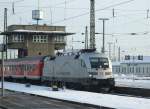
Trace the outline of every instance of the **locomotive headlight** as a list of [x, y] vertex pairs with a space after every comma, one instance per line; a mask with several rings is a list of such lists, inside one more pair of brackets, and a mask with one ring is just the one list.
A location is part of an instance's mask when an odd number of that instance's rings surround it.
[[90, 77], [92, 77], [91, 73], [89, 76]]

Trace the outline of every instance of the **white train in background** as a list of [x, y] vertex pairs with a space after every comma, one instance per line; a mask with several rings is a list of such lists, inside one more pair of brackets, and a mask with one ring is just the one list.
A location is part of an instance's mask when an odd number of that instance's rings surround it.
[[113, 74], [124, 75], [129, 76], [133, 75], [139, 77], [150, 77], [150, 56], [127, 56], [124, 58], [126, 59], [120, 62], [113, 62], [112, 66]]

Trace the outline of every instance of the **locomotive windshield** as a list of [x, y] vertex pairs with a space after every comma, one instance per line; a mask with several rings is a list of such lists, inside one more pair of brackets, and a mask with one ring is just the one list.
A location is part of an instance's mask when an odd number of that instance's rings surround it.
[[96, 57], [98, 58], [92, 57], [94, 58], [90, 58], [91, 68], [108, 68], [109, 66], [108, 58], [102, 58]]

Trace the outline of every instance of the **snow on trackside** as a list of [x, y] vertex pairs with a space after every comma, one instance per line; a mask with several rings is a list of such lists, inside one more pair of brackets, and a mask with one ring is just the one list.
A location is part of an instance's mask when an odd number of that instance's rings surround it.
[[141, 88], [150, 89], [150, 77], [138, 77], [131, 75], [133, 76], [129, 75], [131, 76], [124, 75], [118, 76], [119, 75], [116, 76], [115, 74], [115, 84], [116, 86], [125, 87]]
[[39, 95], [41, 96], [53, 98], [65, 100], [78, 102], [83, 103], [92, 104], [100, 106], [109, 107], [119, 109], [149, 109], [150, 105], [150, 99], [141, 98], [131, 97], [119, 96], [115, 95], [105, 94], [96, 93], [80, 91], [68, 90], [68, 89], [57, 91], [52, 91], [50, 87], [39, 86], [31, 85], [31, 87], [26, 87], [25, 84], [21, 84], [15, 83], [5, 82], [4, 84], [4, 88], [7, 89], [15, 91], [24, 92], [26, 93]]
[[150, 80], [139, 80], [125, 79], [116, 79], [115, 82], [116, 82], [116, 86], [120, 86], [123, 87], [121, 86], [126, 87], [141, 88], [150, 89]]

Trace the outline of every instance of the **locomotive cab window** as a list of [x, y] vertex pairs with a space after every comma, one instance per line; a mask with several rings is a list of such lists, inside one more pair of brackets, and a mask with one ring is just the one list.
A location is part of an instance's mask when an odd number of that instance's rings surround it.
[[81, 60], [81, 65], [82, 67], [86, 67], [86, 65], [84, 61], [85, 60]]
[[98, 58], [90, 58], [91, 69], [92, 68], [108, 68], [109, 67], [109, 63], [107, 58], [102, 58], [96, 57]]

